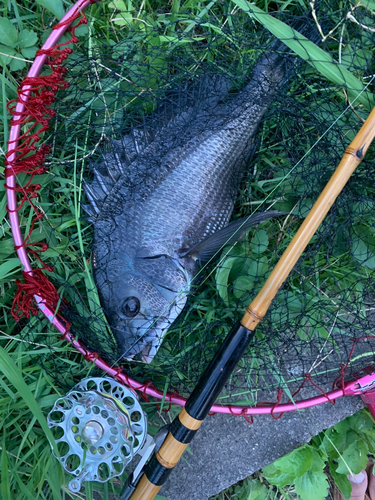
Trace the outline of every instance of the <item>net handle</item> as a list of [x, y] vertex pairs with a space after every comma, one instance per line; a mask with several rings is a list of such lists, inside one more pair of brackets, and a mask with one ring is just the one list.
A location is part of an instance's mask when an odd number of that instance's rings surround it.
[[[211, 405], [216, 399], [254, 336], [254, 330], [266, 313], [272, 301], [331, 207], [351, 176], [363, 159], [375, 135], [375, 107], [345, 152], [337, 168], [316, 202], [257, 296], [249, 306], [241, 321], [234, 325], [203, 374], [181, 412], [172, 422], [169, 433], [159, 450], [152, 456], [129, 500], [152, 500], [166, 481], [209, 412]], [[273, 412], [280, 413], [281, 409], [274, 406]], [[370, 411], [374, 410], [375, 403], [370, 407]]]
[[258, 294], [248, 307], [241, 321], [242, 326], [253, 331], [259, 323], [263, 319], [275, 296], [287, 278], [303, 252], [338, 196], [364, 157], [375, 136], [375, 107], [367, 118], [351, 143], [346, 149], [342, 158], [334, 173], [280, 259]]

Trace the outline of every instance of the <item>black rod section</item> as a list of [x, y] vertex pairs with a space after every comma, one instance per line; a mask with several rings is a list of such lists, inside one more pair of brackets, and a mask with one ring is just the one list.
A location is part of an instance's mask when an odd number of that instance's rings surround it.
[[230, 375], [238, 362], [242, 357], [254, 334], [254, 332], [247, 329], [241, 325], [239, 320], [233, 327], [227, 336], [212, 360], [202, 375], [197, 385], [186, 402], [185, 409], [190, 416], [198, 420], [203, 420], [216, 400]]
[[[244, 353], [254, 335], [254, 332], [243, 327], [238, 320], [225, 339], [212, 360], [200, 378], [197, 385], [188, 399], [185, 406], [186, 412], [193, 418], [199, 421], [203, 421], [206, 416], [219, 395], [227, 380]], [[172, 471], [174, 467], [168, 468], [160, 462], [158, 456], [154, 453], [147, 465], [144, 467], [143, 471], [150, 483], [156, 486], [162, 486], [165, 482]], [[176, 441], [183, 444], [187, 444], [191, 442], [197, 431], [186, 428], [177, 416], [171, 424], [170, 432]], [[121, 494], [120, 500], [128, 500], [135, 490], [135, 484], [130, 481]]]

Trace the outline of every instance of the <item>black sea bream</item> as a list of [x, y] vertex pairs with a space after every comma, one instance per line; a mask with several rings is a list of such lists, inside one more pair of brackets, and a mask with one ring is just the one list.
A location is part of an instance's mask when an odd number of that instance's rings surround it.
[[223, 244], [238, 238], [243, 229], [281, 214], [274, 211], [256, 214], [249, 219], [229, 223], [241, 179], [249, 164], [254, 148], [257, 128], [268, 106], [287, 78], [289, 59], [274, 52], [270, 55], [265, 55], [256, 64], [251, 77], [242, 90], [228, 94], [232, 84], [222, 76], [203, 76], [183, 99], [184, 107], [177, 112], [175, 106], [171, 105], [170, 116], [162, 120], [158, 129], [149, 130], [147, 126], [134, 129], [120, 141], [111, 140], [111, 150], [103, 154], [103, 163], [94, 168], [95, 179], [92, 184], [85, 183], [85, 191], [92, 205], [85, 207], [94, 226], [93, 261], [94, 276], [103, 308], [124, 359], [131, 359], [139, 353], [144, 362], [151, 362], [157, 351], [167, 330], [183, 309], [192, 283], [202, 262], [206, 262], [218, 252]]

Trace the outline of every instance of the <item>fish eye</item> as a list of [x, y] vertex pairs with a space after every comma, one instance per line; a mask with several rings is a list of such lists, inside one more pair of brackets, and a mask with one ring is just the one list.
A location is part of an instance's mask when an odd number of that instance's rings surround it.
[[140, 302], [138, 298], [136, 297], [128, 297], [125, 301], [123, 307], [123, 311], [127, 317], [133, 317], [137, 315], [140, 310]]

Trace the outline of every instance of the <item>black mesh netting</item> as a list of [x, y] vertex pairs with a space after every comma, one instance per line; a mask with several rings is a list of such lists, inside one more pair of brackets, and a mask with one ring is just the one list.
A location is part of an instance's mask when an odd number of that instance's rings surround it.
[[[69, 87], [59, 92], [54, 107], [56, 114], [44, 139], [52, 147], [47, 162], [48, 172], [33, 179], [41, 186], [36, 205], [46, 216], [35, 223], [30, 241], [46, 241], [50, 248], [40, 256], [54, 270], [48, 274], [64, 300], [60, 312], [71, 324], [72, 333], [111, 364], [121, 364], [134, 379], [153, 382], [157, 388], [188, 395], [220, 343], [262, 285], [336, 167], [344, 151], [373, 105], [373, 34], [369, 9], [345, 1], [339, 4], [326, 1], [315, 5], [314, 17], [295, 8], [272, 14], [318, 43], [319, 47], [339, 62], [344, 81], [349, 72], [365, 89], [358, 99], [339, 80], [334, 83], [274, 39], [260, 23], [238, 8], [219, 3], [197, 15], [154, 11], [142, 19], [109, 7], [92, 6], [89, 27], [66, 63]], [[301, 386], [307, 372], [324, 391], [331, 387], [345, 365], [347, 377], [373, 362], [373, 339], [360, 340], [351, 354], [353, 340], [373, 335], [374, 270], [375, 266], [373, 148], [346, 186], [256, 330], [256, 338], [230, 378], [219, 402], [253, 404], [276, 395], [281, 387], [289, 396]], [[186, 252], [227, 223], [234, 202], [233, 221], [270, 208], [284, 213], [248, 230], [239, 241], [217, 251], [213, 242], [195, 250], [193, 257], [203, 256], [201, 266]], [[63, 383], [66, 374], [56, 373], [59, 339], [46, 319], [32, 317], [31, 321], [21, 320], [18, 328], [24, 338], [49, 346], [38, 359], [48, 371]], [[113, 28], [104, 40], [95, 36], [96, 23], [101, 23], [101, 15], [111, 16]], [[19, 212], [26, 232], [30, 229], [31, 209], [26, 203]], [[206, 264], [209, 252], [217, 256]]]

